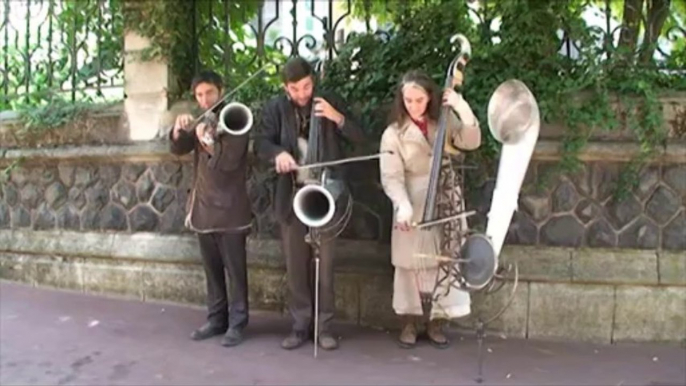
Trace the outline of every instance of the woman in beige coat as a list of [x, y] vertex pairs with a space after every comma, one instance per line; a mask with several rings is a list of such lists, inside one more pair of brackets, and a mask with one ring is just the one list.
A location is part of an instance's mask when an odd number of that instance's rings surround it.
[[[385, 192], [392, 202], [394, 209], [394, 228], [392, 232], [392, 263], [395, 267], [393, 301], [393, 309], [401, 318], [402, 328], [399, 338], [400, 346], [408, 348], [415, 345], [417, 337], [417, 326], [423, 314], [420, 292], [433, 292], [437, 271], [435, 260], [418, 258], [415, 254], [421, 248], [423, 253], [439, 236], [439, 232], [429, 232], [427, 241], [427, 231], [412, 229], [411, 224], [420, 221], [424, 207], [431, 167], [432, 151], [441, 105], [450, 107], [456, 114], [448, 114], [448, 134], [457, 148], [464, 150], [476, 149], [481, 144], [481, 132], [476, 118], [467, 102], [452, 89], [445, 90], [442, 97], [436, 84], [422, 71], [411, 71], [404, 76], [396, 93], [391, 123], [383, 133], [380, 147], [382, 152], [391, 151], [380, 159], [381, 181]], [[448, 319], [470, 314], [470, 298], [469, 293], [453, 289], [432, 304], [430, 319], [426, 331], [431, 343], [439, 348], [447, 347], [449, 342], [442, 329]]]

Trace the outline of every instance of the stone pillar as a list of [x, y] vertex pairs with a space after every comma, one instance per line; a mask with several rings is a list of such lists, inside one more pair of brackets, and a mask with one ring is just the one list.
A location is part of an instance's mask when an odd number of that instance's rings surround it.
[[169, 68], [166, 61], [158, 59], [146, 61], [142, 61], [136, 53], [149, 47], [150, 43], [149, 39], [141, 36], [133, 31], [126, 31], [124, 44], [126, 55], [124, 66], [125, 90], [126, 97], [125, 102], [125, 112], [128, 122], [130, 139], [134, 141], [141, 141], [150, 140], [158, 136], [167, 120], [166, 118], [168, 105], [167, 90], [169, 83]]

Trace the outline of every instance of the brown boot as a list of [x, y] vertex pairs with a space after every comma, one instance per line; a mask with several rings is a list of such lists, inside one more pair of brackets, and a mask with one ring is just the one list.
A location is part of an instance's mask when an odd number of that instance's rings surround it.
[[445, 335], [443, 331], [444, 325], [446, 324], [446, 320], [442, 319], [435, 319], [428, 322], [427, 333], [428, 337], [432, 345], [438, 348], [447, 348], [449, 345], [449, 339]]
[[401, 315], [402, 330], [399, 336], [398, 341], [399, 345], [403, 348], [411, 348], [415, 346], [417, 338], [417, 333], [416, 318], [411, 315]]

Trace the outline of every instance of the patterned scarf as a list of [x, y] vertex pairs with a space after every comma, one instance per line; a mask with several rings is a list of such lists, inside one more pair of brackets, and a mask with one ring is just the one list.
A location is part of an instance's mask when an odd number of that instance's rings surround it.
[[423, 119], [423, 121], [417, 121], [411, 118], [410, 118], [413, 122], [420, 130], [426, 139], [427, 137], [428, 139], [428, 119]]
[[295, 113], [296, 117], [296, 128], [298, 136], [307, 139], [309, 138], [309, 129], [310, 123], [311, 107], [304, 107], [294, 106]]

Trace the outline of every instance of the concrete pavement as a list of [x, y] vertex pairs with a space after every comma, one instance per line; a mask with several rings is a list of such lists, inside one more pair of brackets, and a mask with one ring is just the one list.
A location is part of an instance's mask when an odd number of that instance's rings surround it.
[[[454, 336], [454, 345], [446, 350], [437, 350], [425, 343], [413, 350], [398, 349], [393, 340], [394, 334], [342, 324], [335, 329], [342, 335], [341, 348], [333, 352], [320, 351], [319, 359], [312, 358], [312, 344], [291, 352], [279, 348], [280, 339], [288, 332], [289, 322], [279, 314], [252, 311], [246, 340], [240, 347], [226, 348], [220, 346], [219, 337], [202, 342], [193, 342], [188, 338], [190, 331], [204, 322], [204, 310], [191, 307], [108, 298], [27, 286], [9, 282], [0, 282], [0, 385], [68, 384], [73, 385], [120, 385], [323, 384], [376, 385], [475, 384], [477, 344], [473, 336]], [[610, 346], [508, 339], [489, 335], [485, 342], [484, 385], [686, 385], [686, 350], [682, 347], [647, 344], [621, 344]]]

